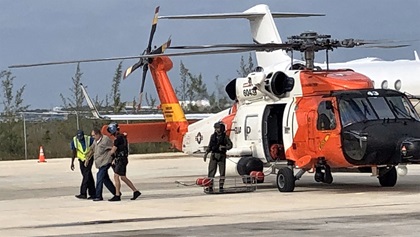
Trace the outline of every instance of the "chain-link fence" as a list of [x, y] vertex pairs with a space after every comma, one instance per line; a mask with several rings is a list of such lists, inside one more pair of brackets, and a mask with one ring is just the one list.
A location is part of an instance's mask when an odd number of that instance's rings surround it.
[[[86, 117], [79, 114], [69, 114], [65, 120], [51, 119], [43, 119], [47, 121], [40, 121], [26, 118], [24, 114], [17, 119], [3, 119], [0, 123], [0, 160], [38, 159], [40, 146], [43, 146], [44, 153], [47, 158], [71, 157], [70, 143], [75, 135], [78, 127], [86, 132], [84, 133], [88, 135], [93, 128], [100, 128], [104, 125], [109, 123], [109, 121], [87, 119]], [[169, 143], [145, 143], [141, 144], [130, 144], [130, 154], [166, 152], [171, 151]]]

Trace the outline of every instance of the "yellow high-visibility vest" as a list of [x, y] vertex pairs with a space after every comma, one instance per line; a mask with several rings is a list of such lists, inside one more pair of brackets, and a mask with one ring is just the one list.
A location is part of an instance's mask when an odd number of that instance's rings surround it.
[[75, 137], [73, 139], [74, 145], [76, 149], [77, 153], [76, 155], [78, 159], [82, 160], [80, 161], [84, 161], [86, 160], [86, 156], [90, 149], [90, 145], [91, 137], [86, 135], [84, 135], [85, 147], [85, 149], [83, 149], [83, 147], [79, 140]]

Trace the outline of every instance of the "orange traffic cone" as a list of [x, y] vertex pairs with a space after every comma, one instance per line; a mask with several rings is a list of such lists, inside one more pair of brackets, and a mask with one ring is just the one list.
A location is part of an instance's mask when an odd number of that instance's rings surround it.
[[46, 162], [44, 153], [43, 148], [44, 147], [40, 146], [39, 154], [39, 158], [38, 163], [42, 162]]

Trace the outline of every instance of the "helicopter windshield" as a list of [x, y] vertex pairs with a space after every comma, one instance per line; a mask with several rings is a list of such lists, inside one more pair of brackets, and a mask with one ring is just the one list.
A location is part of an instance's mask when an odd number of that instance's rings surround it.
[[354, 123], [361, 122], [365, 122], [370, 120], [387, 119], [412, 119], [419, 120], [418, 116], [411, 104], [405, 97], [401, 96], [386, 96], [382, 97], [376, 96], [371, 97], [342, 97], [339, 101], [339, 109], [341, 117], [341, 122], [343, 127], [347, 126]]

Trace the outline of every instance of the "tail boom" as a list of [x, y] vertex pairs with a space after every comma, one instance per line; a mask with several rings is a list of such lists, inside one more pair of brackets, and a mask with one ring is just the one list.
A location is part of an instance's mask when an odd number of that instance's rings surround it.
[[179, 103], [178, 99], [167, 75], [167, 71], [169, 71], [173, 66], [172, 62], [168, 57], [162, 56], [164, 57], [158, 57], [153, 59], [153, 62], [149, 66], [154, 82], [161, 104], [161, 108], [163, 112], [166, 124], [166, 128], [169, 134], [169, 141], [175, 149], [182, 151], [182, 143], [183, 137], [188, 130], [188, 122], [185, 117], [185, 115]]
[[[167, 142], [169, 139], [169, 133], [167, 129], [167, 126], [165, 122], [152, 122], [150, 123], [143, 123], [123, 124], [119, 124], [120, 131], [123, 133], [127, 133], [128, 143], [135, 143], [158, 142]], [[106, 125], [102, 127], [102, 133], [107, 135], [111, 135], [107, 131], [107, 127]]]

